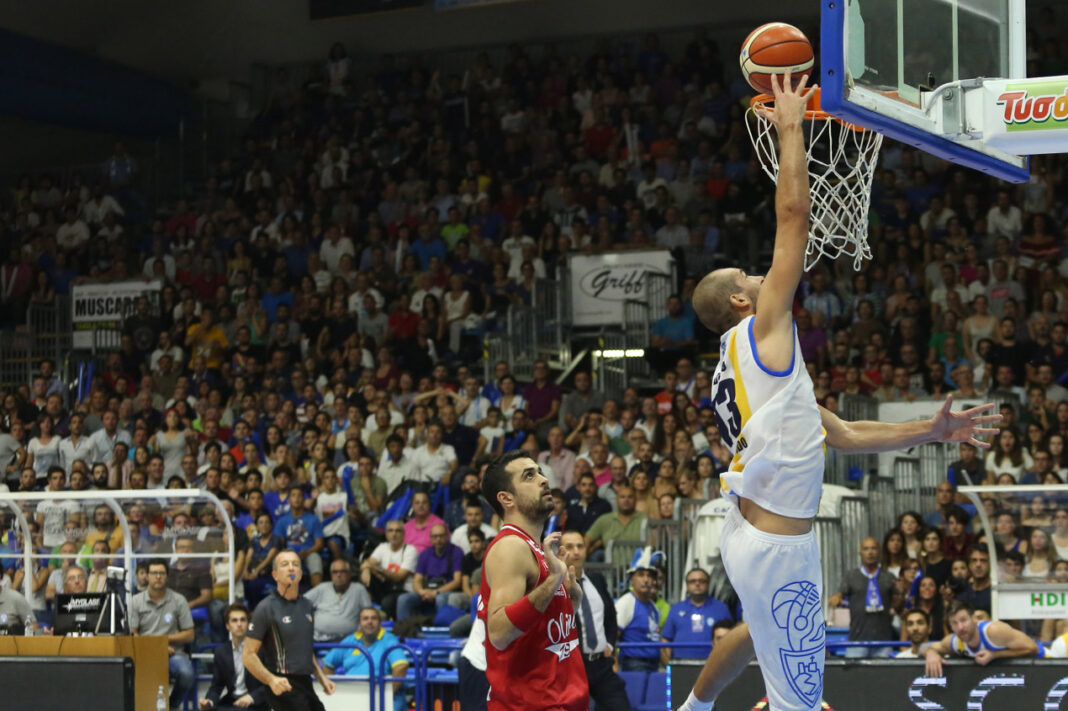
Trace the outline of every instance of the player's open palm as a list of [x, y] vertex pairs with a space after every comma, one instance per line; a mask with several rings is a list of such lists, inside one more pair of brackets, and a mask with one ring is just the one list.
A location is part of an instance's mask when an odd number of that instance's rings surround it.
[[977, 438], [981, 436], [996, 435], [1000, 430], [991, 426], [1002, 419], [1001, 414], [983, 414], [992, 412], [995, 405], [990, 403], [958, 412], [952, 412], [952, 395], [948, 395], [940, 410], [932, 417], [932, 433], [937, 441], [948, 442], [968, 442], [979, 448], [990, 448], [989, 442]]
[[763, 115], [773, 123], [779, 132], [788, 127], [800, 127], [809, 100], [816, 87], [806, 87], [809, 79], [808, 75], [803, 76], [794, 89], [790, 72], [782, 74], [772, 74], [770, 78], [774, 99], [774, 110], [770, 112], [761, 110]]

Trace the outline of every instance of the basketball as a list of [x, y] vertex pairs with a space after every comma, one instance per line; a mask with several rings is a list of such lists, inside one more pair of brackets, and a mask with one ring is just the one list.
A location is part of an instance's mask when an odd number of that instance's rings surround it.
[[742, 46], [740, 56], [741, 70], [748, 83], [758, 92], [772, 94], [771, 75], [792, 72], [792, 83], [795, 88], [802, 77], [810, 75], [814, 64], [814, 53], [810, 42], [802, 31], [788, 23], [774, 22], [762, 25], [749, 34]]

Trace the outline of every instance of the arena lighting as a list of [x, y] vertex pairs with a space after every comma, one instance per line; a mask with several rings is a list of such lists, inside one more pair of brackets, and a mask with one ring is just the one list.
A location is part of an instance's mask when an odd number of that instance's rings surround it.
[[593, 356], [604, 358], [642, 358], [646, 355], [644, 349], [609, 349], [605, 350], [597, 350], [593, 351]]

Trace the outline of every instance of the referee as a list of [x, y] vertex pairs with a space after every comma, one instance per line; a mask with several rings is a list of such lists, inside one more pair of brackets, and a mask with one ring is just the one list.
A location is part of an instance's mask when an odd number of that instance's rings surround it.
[[[326, 694], [331, 695], [335, 689], [334, 683], [326, 676], [314, 655], [313, 646], [314, 608], [312, 603], [299, 594], [299, 583], [302, 575], [300, 558], [294, 551], [279, 552], [273, 562], [273, 576], [278, 588], [258, 604], [252, 617], [242, 655], [242, 661], [246, 670], [268, 687], [268, 704], [273, 711], [324, 711], [324, 707], [316, 695], [310, 677], [314, 674], [319, 680]], [[261, 645], [265, 648], [265, 663], [258, 655]]]

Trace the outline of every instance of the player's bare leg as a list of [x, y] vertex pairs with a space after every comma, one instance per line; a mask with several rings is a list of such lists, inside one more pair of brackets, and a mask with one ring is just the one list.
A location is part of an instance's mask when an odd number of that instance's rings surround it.
[[690, 695], [679, 711], [708, 711], [717, 697], [745, 668], [755, 655], [752, 639], [749, 632], [749, 625], [743, 622], [734, 627], [716, 643], [704, 666], [701, 671]]

